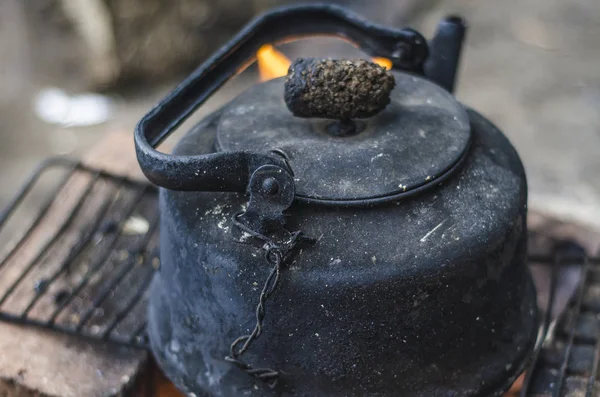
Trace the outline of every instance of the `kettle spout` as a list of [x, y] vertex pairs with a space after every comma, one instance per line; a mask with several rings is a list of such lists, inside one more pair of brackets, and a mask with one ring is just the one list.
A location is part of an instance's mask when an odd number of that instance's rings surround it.
[[448, 16], [439, 22], [436, 34], [430, 43], [430, 55], [424, 66], [426, 76], [430, 79], [450, 92], [454, 92], [454, 89], [460, 56], [467, 28], [465, 20], [457, 16]]

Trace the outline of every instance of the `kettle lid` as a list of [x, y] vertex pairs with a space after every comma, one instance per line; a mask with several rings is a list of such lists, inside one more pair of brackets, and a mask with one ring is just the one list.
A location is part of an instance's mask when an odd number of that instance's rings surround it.
[[296, 197], [304, 201], [332, 204], [367, 204], [399, 199], [435, 185], [450, 175], [466, 155], [469, 146], [471, 134], [469, 119], [464, 108], [448, 91], [425, 79], [411, 74], [393, 71], [395, 86], [391, 92], [389, 105], [372, 117], [356, 121], [356, 133], [343, 135], [332, 133], [332, 119], [295, 117], [284, 102], [284, 77], [253, 86], [233, 100], [222, 112], [217, 131], [217, 149], [221, 151], [234, 151], [273, 152], [284, 156], [294, 174]]

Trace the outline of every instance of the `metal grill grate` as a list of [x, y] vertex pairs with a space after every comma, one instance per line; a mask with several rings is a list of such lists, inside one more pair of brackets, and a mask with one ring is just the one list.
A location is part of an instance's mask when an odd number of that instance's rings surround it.
[[[594, 397], [600, 395], [600, 384], [597, 379], [600, 354], [600, 257], [589, 257], [581, 246], [569, 241], [556, 240], [545, 237], [539, 232], [530, 232], [529, 247], [529, 264], [531, 268], [541, 267], [548, 277], [548, 289], [545, 297], [540, 297], [540, 303], [544, 310], [541, 311], [541, 339], [525, 378], [520, 395], [542, 397]], [[577, 278], [576, 287], [565, 297], [565, 289], [561, 290], [561, 283], [566, 277]], [[541, 280], [536, 280], [540, 289]]]
[[[61, 158], [50, 160], [41, 165], [0, 215], [0, 320], [47, 328], [96, 340], [103, 340], [147, 349], [145, 310], [147, 288], [155, 270], [159, 267], [157, 229], [158, 225], [157, 190], [150, 185], [90, 168], [78, 162]], [[545, 236], [539, 232], [529, 232], [529, 263], [534, 273], [546, 275], [546, 296], [539, 299], [542, 307], [541, 341], [523, 382], [520, 396], [555, 397], [600, 395], [600, 382], [597, 378], [600, 354], [600, 257], [589, 257], [579, 245]], [[561, 289], [561, 280], [576, 275], [573, 289]]]
[[[39, 326], [95, 339], [142, 347], [146, 347], [145, 324], [145, 294], [154, 271], [159, 264], [157, 252], [157, 230], [156, 189], [149, 185], [89, 168], [80, 163], [64, 159], [52, 159], [42, 165], [0, 215], [0, 320]], [[36, 197], [36, 187], [49, 181], [58, 187], [46, 198]], [[37, 203], [27, 205], [32, 196]], [[31, 212], [31, 206], [39, 208]]]

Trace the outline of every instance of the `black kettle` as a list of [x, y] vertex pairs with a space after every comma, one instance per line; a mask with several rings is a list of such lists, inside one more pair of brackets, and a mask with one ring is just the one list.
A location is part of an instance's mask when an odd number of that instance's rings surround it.
[[[536, 295], [526, 263], [527, 183], [521, 160], [505, 136], [483, 116], [457, 102], [452, 92], [465, 27], [461, 18], [445, 18], [430, 44], [412, 29], [392, 29], [371, 24], [342, 7], [314, 4], [274, 10], [253, 21], [144, 117], [136, 127], [135, 140], [138, 160], [148, 179], [160, 186], [161, 266], [153, 281], [149, 309], [149, 331], [153, 353], [162, 369], [188, 396], [500, 396], [521, 372], [534, 346], [537, 333]], [[257, 84], [193, 127], [169, 156], [154, 148], [229, 79], [251, 62], [260, 45], [316, 34], [337, 36], [352, 42], [370, 56], [389, 58], [393, 66], [390, 71], [364, 60], [296, 59], [286, 77]]]

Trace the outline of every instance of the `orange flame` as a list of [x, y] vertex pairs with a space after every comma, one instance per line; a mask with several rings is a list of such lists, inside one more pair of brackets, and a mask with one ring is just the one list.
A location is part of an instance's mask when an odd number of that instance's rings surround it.
[[392, 67], [392, 63], [390, 59], [379, 57], [374, 57], [373, 59], [372, 57], [372, 62], [377, 64], [383, 67], [388, 70], [390, 70]]
[[262, 46], [257, 52], [257, 59], [260, 77], [261, 82], [284, 76], [287, 74], [291, 61], [282, 53], [277, 50], [271, 45], [267, 44]]
[[[257, 52], [257, 61], [259, 70], [260, 80], [262, 82], [281, 77], [286, 75], [290, 66], [291, 62], [283, 53], [275, 49], [273, 45], [267, 44], [261, 47]], [[374, 57], [371, 61], [389, 70], [392, 68], [392, 63], [390, 59], [379, 57]]]

